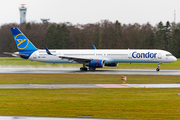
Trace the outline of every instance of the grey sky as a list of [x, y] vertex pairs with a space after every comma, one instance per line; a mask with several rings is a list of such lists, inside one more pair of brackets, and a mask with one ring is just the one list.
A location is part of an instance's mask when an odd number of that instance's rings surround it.
[[105, 19], [114, 22], [117, 20], [122, 23], [128, 24], [136, 23], [136, 22], [141, 24], [149, 22], [153, 25], [158, 24], [161, 20], [164, 24], [167, 21], [174, 22], [174, 10], [176, 10], [176, 22], [180, 22], [180, 0], [1, 0], [0, 7], [0, 24], [11, 23], [19, 23], [20, 19], [19, 10], [20, 4], [26, 4], [27, 10], [27, 14], [26, 18], [27, 22], [35, 21], [36, 22], [41, 22], [39, 18], [51, 18], [50, 22], [54, 22], [58, 23], [63, 22], [70, 22], [74, 24], [80, 24], [95, 23]]

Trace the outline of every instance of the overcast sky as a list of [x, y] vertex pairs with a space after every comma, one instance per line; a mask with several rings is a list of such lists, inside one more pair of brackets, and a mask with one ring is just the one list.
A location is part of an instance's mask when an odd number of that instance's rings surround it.
[[73, 24], [83, 24], [100, 22], [102, 20], [108, 20], [114, 22], [117, 20], [122, 23], [127, 24], [132, 23], [130, 24], [136, 23], [143, 24], [148, 22], [153, 25], [155, 25], [161, 21], [164, 23], [167, 21], [172, 22], [174, 21], [174, 10], [176, 10], [176, 22], [180, 22], [180, 0], [1, 0], [0, 7], [0, 24], [13, 23], [20, 23], [20, 17], [19, 10], [20, 4], [26, 4], [27, 9], [27, 13], [26, 18], [27, 22], [35, 21], [36, 22], [41, 22], [40, 18], [50, 18], [50, 22], [54, 22], [58, 23], [63, 22], [70, 22]]

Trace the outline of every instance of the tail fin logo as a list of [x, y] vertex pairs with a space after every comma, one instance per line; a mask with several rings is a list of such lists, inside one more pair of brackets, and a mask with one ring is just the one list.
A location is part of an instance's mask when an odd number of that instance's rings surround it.
[[24, 49], [28, 46], [29, 40], [21, 33], [19, 34], [15, 37], [15, 41], [18, 48], [19, 49]]

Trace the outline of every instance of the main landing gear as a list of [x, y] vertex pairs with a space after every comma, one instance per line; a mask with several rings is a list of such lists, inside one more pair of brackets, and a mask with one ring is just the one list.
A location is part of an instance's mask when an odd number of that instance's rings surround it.
[[[80, 71], [87, 71], [88, 69], [87, 67], [82, 67], [81, 66]], [[89, 70], [90, 71], [95, 71], [97, 69], [93, 67], [89, 67]]]
[[87, 71], [87, 67], [84, 67], [86, 66], [84, 61], [83, 66], [83, 67], [80, 68], [80, 71]]
[[81, 66], [80, 71], [87, 71], [87, 67], [82, 67]]
[[156, 71], [160, 71], [160, 64], [163, 64], [161, 63], [157, 63], [158, 65], [157, 69], [156, 70]]
[[[88, 69], [87, 67], [80, 67], [80, 71], [87, 71]], [[89, 67], [89, 70], [90, 71], [95, 71], [97, 69], [93, 67]]]
[[[80, 68], [80, 71], [87, 71], [88, 69], [85, 64], [86, 63], [83, 63], [83, 67]], [[97, 69], [94, 67], [89, 67], [89, 71], [95, 71]]]

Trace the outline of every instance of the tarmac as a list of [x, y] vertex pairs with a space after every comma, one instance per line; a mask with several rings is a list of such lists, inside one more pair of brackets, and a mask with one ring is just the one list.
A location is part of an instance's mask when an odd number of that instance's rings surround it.
[[115, 74], [132, 75], [180, 75], [180, 70], [161, 70], [158, 72], [154, 69], [155, 70], [139, 69], [98, 69], [95, 71], [80, 71], [79, 68], [67, 68], [59, 67], [61, 68], [54, 67], [56, 68], [50, 67], [44, 67], [39, 68], [33, 67], [1, 67], [0, 69], [0, 73], [31, 73], [48, 74]]

